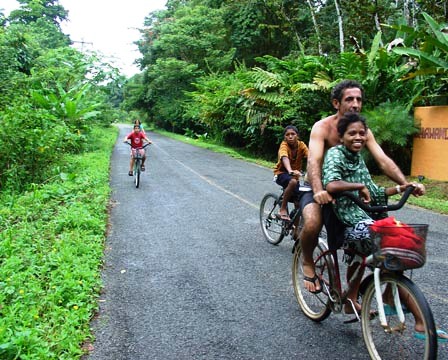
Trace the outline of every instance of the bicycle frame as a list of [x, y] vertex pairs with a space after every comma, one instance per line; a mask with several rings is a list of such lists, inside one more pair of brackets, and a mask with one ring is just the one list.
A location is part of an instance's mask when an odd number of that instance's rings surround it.
[[[360, 272], [364, 272], [366, 268], [373, 268], [373, 275], [375, 287], [375, 293], [378, 303], [378, 314], [381, 324], [386, 331], [392, 331], [398, 329], [391, 329], [388, 325], [383, 304], [382, 293], [380, 287], [380, 277], [382, 269], [376, 266], [377, 262], [373, 254], [365, 255], [353, 249], [344, 250], [351, 255], [357, 257], [361, 260], [360, 264], [348, 282], [346, 289], [343, 289], [340, 273], [339, 261], [337, 253], [337, 250], [326, 250], [318, 257], [317, 261], [327, 256], [331, 256], [333, 266], [330, 270], [333, 276], [334, 285], [323, 282], [325, 288], [325, 292], [328, 296], [332, 305], [332, 311], [338, 312], [342, 312], [342, 307], [347, 301], [347, 294], [351, 289], [353, 285], [353, 281]], [[386, 210], [395, 210], [401, 208], [406, 201], [413, 189], [409, 188], [398, 204], [386, 206], [377, 206], [369, 207], [364, 204], [358, 204], [367, 211], [372, 212], [383, 212]], [[395, 283], [392, 292], [395, 306], [399, 320], [403, 323], [405, 318], [400, 298]], [[358, 321], [360, 321], [359, 315], [355, 308], [353, 303], [349, 300]], [[341, 195], [348, 196], [353, 199], [353, 195], [344, 191]], [[368, 276], [363, 278], [363, 282], [368, 280]], [[390, 273], [399, 273], [399, 272], [387, 270]], [[361, 284], [360, 289], [364, 286]]]
[[[304, 253], [299, 241], [294, 244], [292, 272], [294, 292], [301, 309], [308, 318], [316, 322], [324, 321], [332, 312], [339, 313], [344, 311], [357, 317], [343, 323], [360, 322], [365, 345], [372, 359], [399, 358], [432, 360], [437, 358], [437, 334], [434, 319], [429, 305], [422, 292], [402, 270], [408, 267], [391, 266], [389, 253], [382, 253], [381, 239], [373, 238], [372, 251], [367, 256], [366, 249], [348, 247], [343, 251], [353, 257], [347, 270], [349, 278], [345, 282], [341, 275], [343, 270], [341, 255], [336, 248], [329, 249], [325, 241], [320, 239], [313, 253], [315, 273], [321, 283], [321, 290], [311, 292], [304, 286], [304, 281], [311, 281], [303, 275]], [[385, 206], [368, 206], [350, 193], [352, 200], [364, 210], [371, 213], [382, 213], [386, 211], [401, 209], [414, 188], [409, 186], [398, 203]], [[369, 274], [359, 281], [366, 268], [372, 269], [373, 273]], [[427, 227], [425, 224], [408, 224]], [[355, 289], [360, 299], [355, 299]], [[359, 301], [361, 308], [357, 305]]]
[[[142, 150], [149, 146], [149, 143], [145, 143], [142, 147], [138, 148], [131, 148], [131, 155], [133, 159], [134, 163], [133, 168], [133, 172], [135, 185], [138, 189], [140, 183], [141, 165], [141, 164], [144, 154], [143, 154], [139, 151]], [[130, 146], [132, 145], [128, 142], [126, 141], [124, 142]]]

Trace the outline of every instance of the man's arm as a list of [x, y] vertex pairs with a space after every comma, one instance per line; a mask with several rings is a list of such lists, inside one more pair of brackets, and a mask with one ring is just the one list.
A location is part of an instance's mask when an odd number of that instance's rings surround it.
[[323, 189], [322, 178], [322, 167], [325, 150], [325, 132], [321, 124], [317, 123], [313, 126], [310, 136], [309, 149], [309, 154], [307, 168], [307, 176], [313, 190], [315, 201], [320, 204], [325, 204], [332, 201], [331, 195]]
[[399, 185], [403, 185], [407, 184], [406, 178], [400, 169], [391, 158], [388, 157], [376, 141], [372, 132], [369, 129], [368, 133], [366, 145], [371, 154], [383, 173]]
[[[376, 141], [372, 132], [369, 129], [366, 144], [375, 161], [378, 165], [383, 173], [393, 181], [400, 185], [405, 185], [407, 186], [411, 184], [406, 180], [404, 175], [400, 169], [391, 158], [388, 157]], [[423, 185], [417, 184], [415, 189], [413, 193], [417, 196], [424, 195], [425, 189]]]

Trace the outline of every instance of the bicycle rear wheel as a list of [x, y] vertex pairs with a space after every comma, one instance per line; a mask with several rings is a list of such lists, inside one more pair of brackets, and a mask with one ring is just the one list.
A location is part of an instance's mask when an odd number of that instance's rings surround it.
[[263, 198], [260, 205], [260, 212], [259, 214], [262, 231], [264, 236], [268, 242], [274, 245], [278, 245], [283, 239], [285, 235], [284, 226], [283, 220], [279, 219], [277, 215], [280, 209], [280, 203], [278, 195], [271, 193], [267, 193]]
[[[410, 302], [414, 303], [416, 317], [409, 310], [405, 312], [405, 322], [401, 323], [393, 306], [388, 306], [386, 314], [387, 327], [383, 327], [380, 322], [379, 315], [372, 318], [371, 314], [378, 311], [378, 306], [373, 278], [367, 287], [362, 299], [362, 331], [365, 344], [372, 359], [421, 359], [428, 360], [437, 358], [437, 335], [432, 312], [422, 292], [411, 280], [400, 274], [381, 274], [380, 286], [384, 304], [391, 303], [392, 289], [397, 288], [403, 305]], [[422, 319], [425, 332], [415, 333], [415, 317]], [[404, 301], [406, 297], [409, 301]]]
[[134, 177], [135, 187], [138, 188], [140, 183], [140, 179], [141, 169], [140, 161], [138, 160], [135, 161], [134, 170]]
[[297, 243], [294, 249], [292, 269], [292, 278], [294, 291], [296, 299], [303, 313], [312, 320], [318, 322], [325, 320], [331, 314], [331, 301], [325, 289], [330, 289], [334, 283], [334, 267], [332, 257], [330, 253], [323, 254], [328, 250], [326, 244], [320, 239], [318, 245], [314, 251], [313, 258], [315, 262], [315, 270], [316, 274], [322, 281], [323, 288], [321, 292], [316, 294], [309, 292], [304, 286], [303, 263], [303, 252], [301, 246]]

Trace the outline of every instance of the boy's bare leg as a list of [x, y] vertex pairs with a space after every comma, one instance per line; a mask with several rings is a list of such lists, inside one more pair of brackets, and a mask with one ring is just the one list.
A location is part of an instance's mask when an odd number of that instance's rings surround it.
[[287, 211], [287, 205], [289, 200], [293, 194], [295, 190], [297, 184], [297, 180], [293, 178], [294, 179], [291, 179], [287, 187], [285, 188], [282, 201], [281, 207], [279, 211], [279, 215], [282, 217], [287, 217], [289, 218]]

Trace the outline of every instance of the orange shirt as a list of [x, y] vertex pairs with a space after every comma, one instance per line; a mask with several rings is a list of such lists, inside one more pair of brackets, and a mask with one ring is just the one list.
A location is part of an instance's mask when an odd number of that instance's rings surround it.
[[288, 172], [285, 168], [281, 159], [285, 156], [289, 158], [292, 170], [302, 170], [302, 159], [308, 157], [308, 148], [304, 142], [298, 140], [298, 145], [297, 152], [295, 157], [293, 157], [292, 150], [284, 139], [280, 145], [278, 152], [278, 161], [274, 169], [274, 175], [279, 175], [277, 174]]

